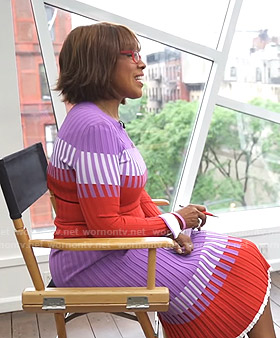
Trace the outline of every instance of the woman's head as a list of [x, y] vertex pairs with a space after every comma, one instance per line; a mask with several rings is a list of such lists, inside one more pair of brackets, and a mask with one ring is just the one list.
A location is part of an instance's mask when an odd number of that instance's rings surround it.
[[116, 98], [117, 95], [111, 85], [112, 76], [119, 56], [121, 51], [126, 50], [131, 50], [140, 51], [140, 44], [134, 33], [126, 26], [104, 22], [87, 26], [81, 26], [72, 30], [64, 42], [59, 57], [60, 74], [58, 80], [56, 89], [62, 93], [64, 101], [74, 104], [84, 101], [89, 101], [94, 102], [99, 100]]

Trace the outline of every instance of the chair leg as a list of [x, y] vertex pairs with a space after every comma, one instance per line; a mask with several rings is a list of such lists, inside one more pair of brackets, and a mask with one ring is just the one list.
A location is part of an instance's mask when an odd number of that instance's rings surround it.
[[57, 330], [58, 338], [67, 338], [66, 330], [65, 321], [64, 313], [56, 313], [54, 314], [55, 316], [56, 328]]
[[137, 312], [135, 313], [140, 324], [144, 332], [146, 338], [154, 338], [156, 337], [150, 320], [146, 312]]

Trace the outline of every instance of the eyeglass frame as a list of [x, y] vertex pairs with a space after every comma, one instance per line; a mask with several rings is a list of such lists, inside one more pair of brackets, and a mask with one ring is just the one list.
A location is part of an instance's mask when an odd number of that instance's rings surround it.
[[[124, 51], [120, 51], [120, 54], [130, 56], [132, 56], [132, 59], [134, 63], [138, 64], [141, 59], [142, 61], [140, 53], [137, 51], [130, 50], [126, 50]], [[135, 55], [135, 54], [138, 55], [138, 61], [136, 60]]]

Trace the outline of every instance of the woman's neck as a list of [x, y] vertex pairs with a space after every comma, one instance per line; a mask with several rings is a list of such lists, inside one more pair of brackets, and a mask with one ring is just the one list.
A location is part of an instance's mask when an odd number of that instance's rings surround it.
[[105, 113], [110, 116], [114, 119], [118, 121], [119, 121], [119, 115], [118, 110], [119, 106], [119, 102], [108, 100], [101, 100], [103, 101], [98, 101], [94, 103]]

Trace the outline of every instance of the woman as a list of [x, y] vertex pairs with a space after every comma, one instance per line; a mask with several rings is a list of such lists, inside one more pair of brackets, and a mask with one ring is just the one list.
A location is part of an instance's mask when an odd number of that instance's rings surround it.
[[[146, 67], [139, 54], [140, 46], [136, 36], [127, 27], [109, 23], [99, 23], [95, 25], [75, 28], [66, 38], [60, 54], [60, 72], [57, 88], [62, 94], [64, 101], [73, 106], [69, 112], [59, 132], [48, 169], [48, 186], [56, 195], [57, 209], [55, 238], [84, 237], [116, 237], [172, 235], [176, 243], [175, 251], [160, 249], [157, 256], [157, 285], [167, 286], [170, 291], [170, 306], [168, 312], [160, 314], [160, 319], [168, 337], [217, 338], [243, 337], [247, 331], [251, 338], [275, 338], [268, 299], [270, 287], [269, 266], [256, 247], [248, 241], [205, 231], [191, 231], [206, 222], [205, 207], [200, 205], [190, 205], [172, 213], [161, 214], [145, 190], [147, 171], [144, 161], [127, 134], [119, 119], [118, 108], [128, 98], [141, 98], [143, 71]], [[146, 273], [146, 250], [76, 252], [53, 250], [50, 256], [50, 267], [55, 285], [68, 287], [75, 286], [144, 286]], [[190, 229], [191, 236], [186, 235], [185, 229]], [[132, 268], [134, 275], [126, 278]]]

